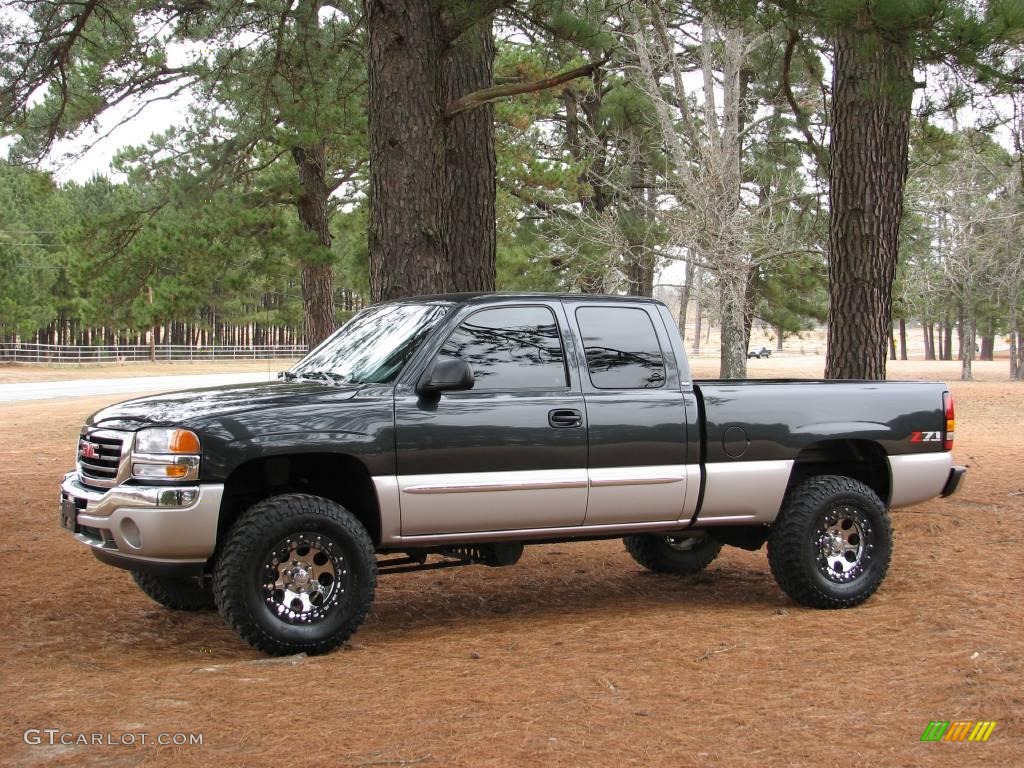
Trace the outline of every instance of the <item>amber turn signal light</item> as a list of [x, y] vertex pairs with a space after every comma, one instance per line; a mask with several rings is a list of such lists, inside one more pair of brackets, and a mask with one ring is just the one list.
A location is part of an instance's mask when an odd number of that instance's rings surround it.
[[200, 453], [200, 445], [199, 440], [195, 433], [187, 430], [175, 430], [172, 434], [169, 446], [171, 453], [196, 454]]

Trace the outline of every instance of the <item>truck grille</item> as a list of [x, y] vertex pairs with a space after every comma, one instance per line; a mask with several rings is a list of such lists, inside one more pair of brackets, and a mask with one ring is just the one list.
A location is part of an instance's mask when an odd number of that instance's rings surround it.
[[78, 445], [78, 470], [83, 483], [106, 488], [118, 484], [127, 434], [108, 430], [96, 430], [91, 432], [83, 431]]

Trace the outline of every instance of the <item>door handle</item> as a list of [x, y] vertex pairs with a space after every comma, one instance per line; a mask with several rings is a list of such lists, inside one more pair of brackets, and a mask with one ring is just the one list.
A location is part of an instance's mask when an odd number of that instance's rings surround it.
[[548, 415], [549, 426], [556, 428], [570, 428], [582, 426], [582, 415], [581, 411], [574, 409], [556, 409], [550, 411]]

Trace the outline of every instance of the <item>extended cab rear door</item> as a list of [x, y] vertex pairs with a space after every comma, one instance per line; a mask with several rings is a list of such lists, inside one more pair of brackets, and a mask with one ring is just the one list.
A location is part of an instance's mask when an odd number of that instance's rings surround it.
[[688, 464], [687, 406], [681, 386], [680, 367], [661, 312], [661, 305], [654, 302], [629, 303], [596, 299], [564, 302], [578, 347], [583, 350], [581, 376], [588, 423], [590, 493], [585, 524], [590, 525], [672, 521], [689, 522], [699, 486], [699, 465]]
[[576, 526], [584, 521], [587, 499], [587, 435], [586, 414], [577, 367], [568, 363], [567, 348], [571, 342], [561, 301], [541, 299], [462, 305], [428, 357], [460, 358], [471, 364], [476, 380], [470, 391], [445, 393], [435, 400], [421, 398], [407, 385], [396, 390], [396, 441], [402, 536]]

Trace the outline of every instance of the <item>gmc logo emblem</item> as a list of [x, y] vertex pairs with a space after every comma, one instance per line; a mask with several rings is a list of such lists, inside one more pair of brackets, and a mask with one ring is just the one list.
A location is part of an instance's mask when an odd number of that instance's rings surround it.
[[96, 446], [83, 440], [80, 443], [80, 454], [82, 458], [96, 459], [100, 459], [100, 453]]

